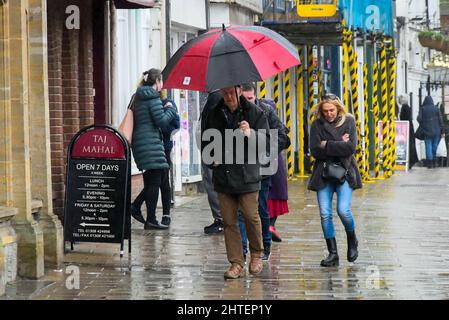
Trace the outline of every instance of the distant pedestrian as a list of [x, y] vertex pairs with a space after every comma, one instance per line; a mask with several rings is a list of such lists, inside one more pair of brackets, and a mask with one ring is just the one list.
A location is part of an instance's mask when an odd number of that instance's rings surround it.
[[409, 121], [409, 169], [411, 169], [415, 163], [419, 161], [417, 154], [414, 134], [415, 134], [412, 111], [408, 103], [408, 98], [406, 95], [402, 95], [398, 98], [400, 105], [399, 120], [404, 121]]
[[143, 197], [147, 208], [147, 216], [145, 222], [144, 229], [165, 229], [169, 226], [160, 224], [156, 218], [156, 210], [158, 199], [159, 191], [165, 172], [169, 167], [164, 148], [164, 145], [161, 133], [162, 128], [168, 126], [172, 120], [177, 117], [176, 109], [172, 106], [168, 106], [164, 108], [160, 96], [160, 92], [162, 88], [162, 78], [161, 71], [157, 69], [151, 69], [148, 71], [144, 72], [144, 77], [139, 87], [136, 92], [133, 106], [134, 124], [132, 142], [132, 151], [137, 166], [139, 170], [143, 171], [144, 187], [142, 196], [136, 198], [135, 202], [131, 206], [132, 214], [139, 222], [143, 217], [140, 210]]
[[337, 193], [337, 212], [346, 230], [348, 246], [347, 258], [350, 263], [358, 258], [358, 243], [355, 232], [355, 225], [350, 206], [353, 190], [363, 187], [357, 164], [354, 156], [357, 144], [357, 131], [354, 117], [345, 111], [344, 106], [340, 99], [335, 94], [326, 94], [318, 105], [316, 114], [310, 130], [310, 148], [315, 161], [312, 175], [309, 181], [308, 188], [316, 192], [320, 211], [322, 228], [329, 253], [328, 257], [320, 262], [322, 267], [339, 266], [339, 259], [332, 216], [332, 202], [333, 194]]
[[[257, 132], [263, 128], [267, 134], [269, 130], [268, 123], [264, 114], [259, 108], [242, 97], [242, 91], [241, 86], [222, 88], [223, 97], [219, 102], [216, 107], [212, 109], [207, 118], [205, 129], [214, 129], [220, 133], [219, 137], [213, 137], [213, 145], [219, 145], [221, 155], [213, 153], [214, 162], [210, 165], [213, 169], [213, 178], [214, 188], [219, 197], [220, 209], [224, 224], [224, 234], [228, 260], [231, 264], [223, 276], [227, 279], [236, 279], [242, 275], [245, 264], [243, 254], [241, 237], [238, 225], [238, 208], [243, 213], [247, 227], [251, 258], [249, 268], [250, 274], [259, 274], [263, 268], [262, 260], [263, 250], [261, 224], [258, 212], [258, 193], [260, 189], [261, 175], [259, 157], [255, 157], [255, 163], [250, 163], [250, 152], [255, 153], [252, 147], [257, 145]], [[226, 143], [226, 135], [231, 132], [236, 133], [239, 140], [243, 139], [243, 144]], [[202, 145], [202, 151], [211, 143], [203, 140]], [[243, 146], [243, 150], [237, 154], [237, 150]]]
[[279, 216], [289, 213], [288, 202], [288, 192], [287, 175], [287, 171], [285, 165], [285, 159], [283, 155], [279, 153], [278, 164], [278, 170], [275, 175], [271, 176], [271, 182], [272, 182], [269, 194], [268, 195], [268, 206], [270, 217], [270, 227], [269, 229], [272, 236], [272, 241], [277, 242], [282, 242], [282, 238], [280, 234], [275, 225]]
[[173, 191], [171, 187], [170, 173], [173, 167], [173, 164], [171, 155], [173, 148], [174, 144], [172, 138], [174, 134], [180, 129], [180, 120], [177, 107], [174, 101], [165, 97], [161, 97], [164, 108], [173, 107], [177, 113], [175, 118], [165, 127], [161, 128], [163, 136], [164, 148], [167, 161], [169, 165], [169, 168], [165, 170], [160, 189], [161, 193], [161, 197], [163, 210], [163, 215], [161, 220], [161, 224], [164, 225], [169, 226], [171, 222], [170, 210], [172, 206], [172, 199]]
[[[212, 214], [214, 220], [212, 224], [204, 227], [204, 234], [219, 234], [223, 233], [224, 228], [223, 224], [223, 220], [221, 215], [219, 202], [217, 193], [214, 189], [212, 179], [213, 174], [213, 170], [204, 164], [202, 160], [201, 166], [202, 180], [204, 188], [208, 195], [208, 201]], [[201, 111], [200, 122], [200, 131], [201, 133], [198, 141], [201, 141], [201, 138], [206, 126], [207, 119], [209, 114], [215, 107], [223, 96], [219, 90], [213, 92], [209, 93], [207, 100]]]
[[417, 119], [423, 131], [424, 138], [426, 151], [426, 158], [425, 163], [428, 169], [435, 168], [437, 163], [436, 158], [436, 154], [439, 143], [444, 133], [444, 128], [441, 114], [438, 108], [434, 104], [433, 100], [431, 96], [424, 97], [425, 98]]

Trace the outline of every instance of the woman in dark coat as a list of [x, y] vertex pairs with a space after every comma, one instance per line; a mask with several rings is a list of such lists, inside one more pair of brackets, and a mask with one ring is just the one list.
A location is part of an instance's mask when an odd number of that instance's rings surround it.
[[[163, 107], [160, 97], [160, 91], [162, 87], [162, 80], [161, 71], [157, 69], [151, 69], [144, 73], [144, 79], [136, 92], [133, 107], [134, 123], [132, 143], [132, 150], [135, 162], [139, 170], [143, 171], [144, 189], [143, 193], [147, 209], [147, 216], [144, 229], [165, 229], [169, 226], [160, 224], [156, 218], [156, 208], [158, 200], [159, 190], [165, 170], [169, 169], [169, 165], [167, 161], [163, 141], [162, 128], [166, 127], [177, 115], [176, 109], [172, 106]], [[132, 213], [135, 218], [139, 217], [143, 218], [140, 211], [141, 200], [139, 195], [132, 206]]]
[[428, 168], [436, 168], [436, 153], [438, 145], [444, 132], [443, 122], [441, 114], [439, 110], [434, 104], [433, 100], [431, 96], [424, 97], [425, 98], [417, 119], [423, 131], [426, 150], [426, 163]]
[[[328, 93], [318, 105], [314, 121], [311, 126], [310, 135], [310, 147], [312, 155], [316, 159], [311, 177], [307, 189], [316, 191], [320, 210], [322, 228], [329, 253], [328, 257], [320, 262], [323, 267], [338, 266], [339, 259], [332, 216], [332, 202], [333, 194], [337, 193], [337, 212], [345, 228], [347, 235], [348, 247], [347, 258], [350, 263], [358, 258], [358, 243], [355, 232], [355, 224], [350, 207], [353, 190], [357, 189], [362, 187], [361, 177], [354, 156], [357, 144], [357, 131], [354, 117], [345, 112], [343, 104], [336, 95]], [[324, 168], [333, 163], [339, 163], [346, 171], [343, 183], [323, 177]]]
[[401, 106], [399, 117], [401, 121], [409, 121], [409, 169], [411, 169], [415, 163], [419, 161], [417, 154], [414, 135], [415, 133], [413, 122], [413, 118], [412, 111], [408, 104], [408, 100], [406, 95], [402, 95], [399, 99]]
[[282, 240], [278, 231], [276, 230], [275, 225], [277, 218], [281, 215], [287, 214], [289, 212], [288, 203], [288, 194], [287, 175], [287, 171], [285, 167], [285, 161], [284, 156], [280, 152], [278, 159], [278, 169], [275, 175], [271, 176], [271, 186], [268, 197], [268, 207], [270, 215], [270, 231], [272, 234], [272, 240], [275, 242], [281, 242]]

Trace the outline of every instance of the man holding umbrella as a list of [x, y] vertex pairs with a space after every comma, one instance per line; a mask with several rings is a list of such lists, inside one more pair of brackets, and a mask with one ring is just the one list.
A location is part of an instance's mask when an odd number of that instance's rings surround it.
[[[208, 116], [205, 130], [212, 129], [218, 130], [220, 134], [214, 136], [213, 144], [222, 150], [212, 149], [210, 156], [214, 159], [212, 163], [214, 188], [218, 194], [224, 225], [224, 232], [227, 256], [231, 265], [224, 275], [225, 279], [235, 279], [242, 275], [245, 263], [243, 253], [241, 237], [238, 224], [238, 215], [237, 210], [239, 207], [245, 220], [251, 256], [249, 270], [250, 274], [259, 274], [263, 267], [262, 263], [263, 249], [261, 223], [258, 211], [258, 193], [261, 187], [260, 158], [256, 157], [255, 161], [251, 161], [251, 157], [256, 151], [253, 147], [258, 143], [258, 131], [263, 129], [262, 134], [268, 134], [269, 130], [268, 122], [262, 110], [242, 97], [242, 90], [241, 86], [222, 88], [223, 97]], [[205, 149], [210, 143], [207, 137], [203, 135], [202, 143], [203, 159], [208, 156]], [[230, 133], [239, 141], [243, 141], [243, 146], [237, 142], [228, 143], [234, 139], [229, 139]], [[267, 150], [266, 146], [258, 146], [258, 149]]]
[[[253, 275], [262, 271], [262, 259], [263, 249], [261, 235], [261, 225], [258, 213], [258, 194], [261, 178], [259, 158], [253, 161], [257, 153], [252, 147], [258, 140], [258, 130], [265, 129], [268, 135], [269, 129], [267, 120], [262, 111], [242, 97], [242, 90], [239, 85], [243, 83], [262, 81], [289, 68], [301, 64], [297, 48], [283, 36], [269, 29], [258, 26], [231, 26], [227, 27], [223, 25], [221, 29], [213, 29], [185, 43], [168, 62], [163, 72], [165, 88], [173, 88], [211, 92], [219, 88], [224, 96], [208, 116], [205, 126], [215, 132], [219, 132], [221, 136], [208, 143], [202, 142], [203, 149], [220, 142], [222, 150], [215, 155], [218, 161], [212, 162], [214, 187], [219, 195], [220, 207], [224, 223], [226, 248], [231, 267], [225, 272], [225, 278], [237, 278], [241, 276], [244, 264], [241, 240], [237, 222], [237, 210], [239, 206], [245, 218], [251, 255], [249, 270]], [[234, 148], [226, 148], [226, 130], [239, 133], [244, 136], [242, 144], [245, 149], [238, 151]], [[236, 139], [242, 141], [240, 137], [234, 135], [230, 140]], [[231, 159], [235, 161], [223, 161]]]

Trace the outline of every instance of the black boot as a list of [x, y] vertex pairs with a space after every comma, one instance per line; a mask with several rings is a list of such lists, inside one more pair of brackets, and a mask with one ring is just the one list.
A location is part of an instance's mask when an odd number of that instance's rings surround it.
[[133, 218], [140, 222], [144, 224], [145, 222], [145, 220], [143, 216], [140, 208], [138, 208], [133, 204], [131, 204], [131, 214]]
[[351, 231], [353, 232], [347, 232], [347, 238], [348, 248], [347, 255], [347, 259], [349, 262], [353, 262], [357, 259], [358, 255], [358, 241], [356, 237], [355, 231]]
[[167, 225], [163, 225], [158, 222], [155, 216], [156, 215], [152, 215], [148, 214], [147, 217], [144, 227], [145, 230], [158, 229], [168, 229], [168, 227]]
[[326, 242], [329, 253], [329, 255], [326, 259], [322, 260], [320, 265], [324, 267], [328, 267], [337, 266], [339, 265], [339, 258], [337, 250], [337, 245], [335, 237], [330, 239], [326, 239]]
[[427, 168], [430, 169], [432, 168], [432, 160], [427, 160], [426, 158], [425, 163]]
[[264, 245], [264, 254], [262, 258], [263, 261], [268, 261], [270, 257], [271, 253], [271, 247], [266, 245]]
[[437, 159], [433, 159], [432, 162], [432, 168], [437, 168]]

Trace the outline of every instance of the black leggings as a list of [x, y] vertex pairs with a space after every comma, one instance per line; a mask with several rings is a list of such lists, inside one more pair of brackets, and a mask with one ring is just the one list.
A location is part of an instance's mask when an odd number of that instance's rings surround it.
[[165, 169], [155, 169], [151, 170], [146, 170], [143, 174], [144, 184], [144, 188], [136, 198], [133, 203], [137, 208], [140, 208], [144, 200], [147, 208], [147, 220], [150, 219], [154, 220], [156, 216], [155, 214], [158, 200], [159, 192], [159, 188], [160, 188]]
[[[147, 212], [152, 214], [155, 219], [155, 214], [158, 200], [159, 188], [161, 189], [161, 196], [163, 208], [163, 215], [170, 215], [171, 196], [170, 177], [170, 169], [156, 169], [154, 170], [148, 170], [143, 174], [144, 182], [144, 188], [136, 198], [133, 203], [136, 208], [140, 208], [145, 200], [146, 202]], [[170, 167], [172, 166], [171, 158], [170, 157], [171, 150], [165, 150], [167, 161]], [[146, 192], [147, 186], [150, 186], [150, 191]], [[152, 190], [155, 189], [156, 191]]]

